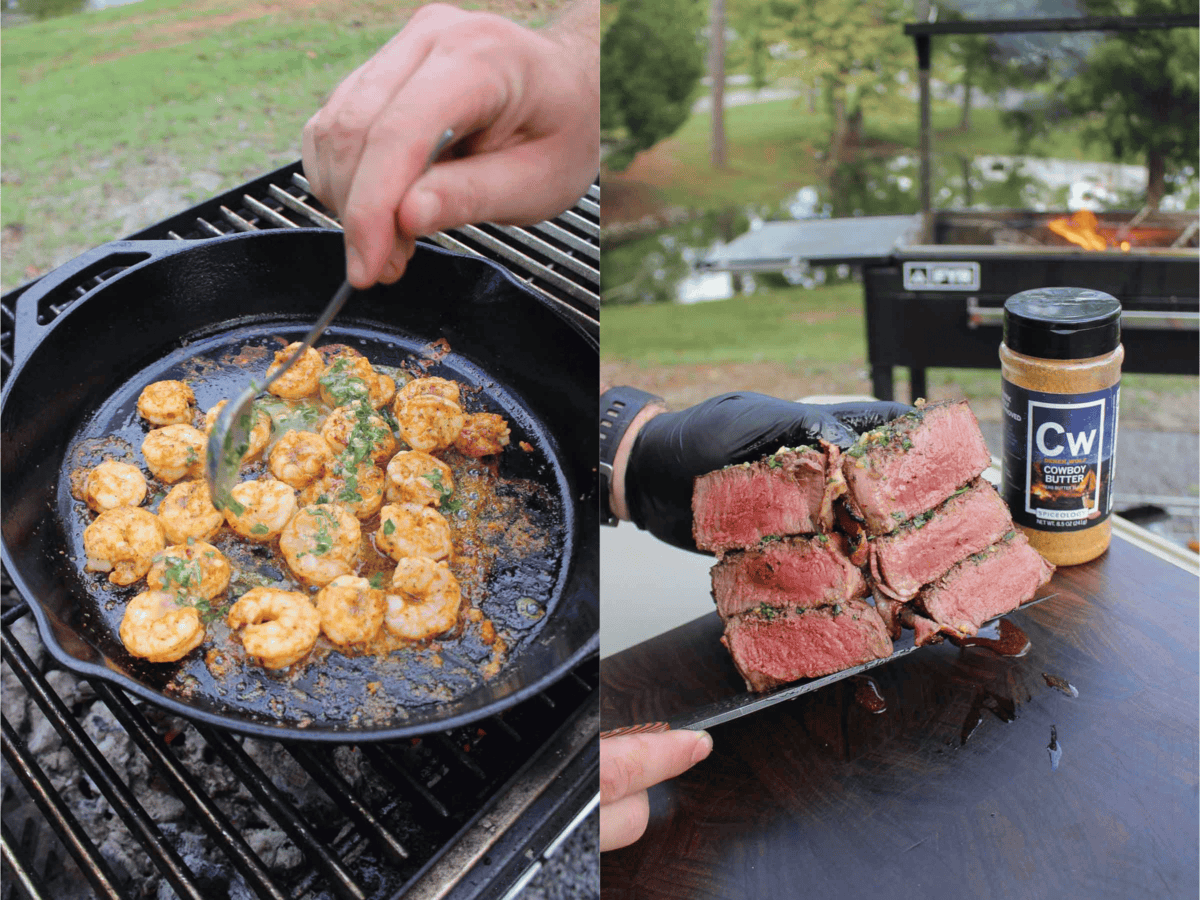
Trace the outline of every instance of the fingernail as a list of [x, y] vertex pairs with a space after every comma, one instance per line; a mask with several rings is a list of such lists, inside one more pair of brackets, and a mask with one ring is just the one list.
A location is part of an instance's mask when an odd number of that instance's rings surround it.
[[356, 249], [352, 247], [347, 247], [347, 279], [351, 282], [357, 285], [361, 284], [365, 277], [365, 266], [359, 254]]
[[713, 746], [713, 741], [711, 735], [705, 731], [701, 731], [696, 734], [699, 739], [696, 743], [691, 762], [693, 766], [704, 759], [711, 753]]
[[410, 222], [411, 220], [415, 234], [427, 234], [434, 230], [432, 226], [441, 212], [441, 202], [439, 196], [433, 192], [422, 190], [418, 190], [413, 192], [408, 201], [411, 207]]

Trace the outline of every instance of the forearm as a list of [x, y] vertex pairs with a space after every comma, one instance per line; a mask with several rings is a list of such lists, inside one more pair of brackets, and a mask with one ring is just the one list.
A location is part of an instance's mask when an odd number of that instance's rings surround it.
[[631, 451], [637, 436], [644, 424], [667, 409], [663, 404], [651, 403], [642, 409], [633, 420], [620, 441], [613, 462], [613, 471], [609, 502], [612, 513], [623, 521], [631, 519], [625, 496], [625, 478]]

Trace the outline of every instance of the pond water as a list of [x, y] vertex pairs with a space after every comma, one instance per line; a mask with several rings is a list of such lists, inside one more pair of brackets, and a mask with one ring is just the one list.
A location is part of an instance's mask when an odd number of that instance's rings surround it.
[[[697, 263], [718, 246], [768, 221], [919, 213], [919, 158], [913, 154], [860, 160], [840, 166], [825, 185], [805, 186], [777, 204], [732, 208], [710, 213], [660, 232], [634, 265], [621, 267], [618, 285], [605, 285], [605, 302], [641, 303], [674, 301], [686, 303], [728, 298], [737, 292], [752, 293], [763, 285], [797, 285], [809, 288], [857, 276], [851, 266], [812, 267], [803, 262], [776, 275], [740, 275], [696, 271]], [[1147, 171], [1141, 166], [1006, 156], [969, 157], [935, 153], [932, 168], [933, 208], [945, 210], [981, 210], [1022, 209], [1038, 211], [1137, 210], [1142, 206]], [[1194, 169], [1187, 169], [1171, 181], [1160, 209], [1170, 212], [1200, 207], [1200, 182]]]

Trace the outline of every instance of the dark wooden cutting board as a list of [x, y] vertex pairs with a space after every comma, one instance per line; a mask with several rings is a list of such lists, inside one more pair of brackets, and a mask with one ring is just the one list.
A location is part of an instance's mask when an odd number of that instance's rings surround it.
[[[1059, 596], [1009, 617], [1032, 642], [1026, 656], [1012, 659], [982, 648], [930, 647], [870, 671], [887, 708], [874, 714], [855, 696], [867, 685], [853, 678], [712, 729], [714, 753], [687, 774], [651, 790], [651, 826], [641, 842], [602, 857], [603, 898], [911, 897], [916, 898], [1195, 898], [1200, 891], [1198, 782], [1200, 586], [1197, 577], [1118, 537], [1099, 561], [1058, 571], [1050, 585]], [[719, 639], [721, 624], [714, 613], [602, 660], [602, 729], [664, 719], [742, 688]]]

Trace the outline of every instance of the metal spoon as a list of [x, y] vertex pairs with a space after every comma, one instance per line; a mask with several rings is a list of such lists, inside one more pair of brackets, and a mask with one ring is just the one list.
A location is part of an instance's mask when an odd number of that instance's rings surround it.
[[238, 516], [245, 510], [231, 495], [232, 486], [237, 485], [242, 459], [249, 448], [249, 437], [254, 421], [252, 407], [254, 399], [286, 372], [316, 341], [343, 306], [354, 290], [348, 281], [344, 281], [305, 338], [301, 347], [262, 384], [254, 380], [236, 399], [223, 407], [214, 424], [207, 443], [206, 474], [214, 507], [219, 510], [231, 509]]
[[[223, 407], [212, 429], [208, 440], [205, 467], [212, 503], [217, 510], [231, 509], [236, 516], [245, 510], [231, 495], [232, 487], [237, 483], [242, 459], [249, 448], [249, 437], [253, 423], [252, 406], [254, 399], [290, 368], [316, 341], [343, 306], [354, 289], [345, 280], [318, 320], [306, 336], [302, 346], [264, 383], [260, 384], [253, 380], [248, 388], [232, 402]], [[428, 170], [454, 138], [454, 130], [446, 129], [436, 143], [421, 174]]]

